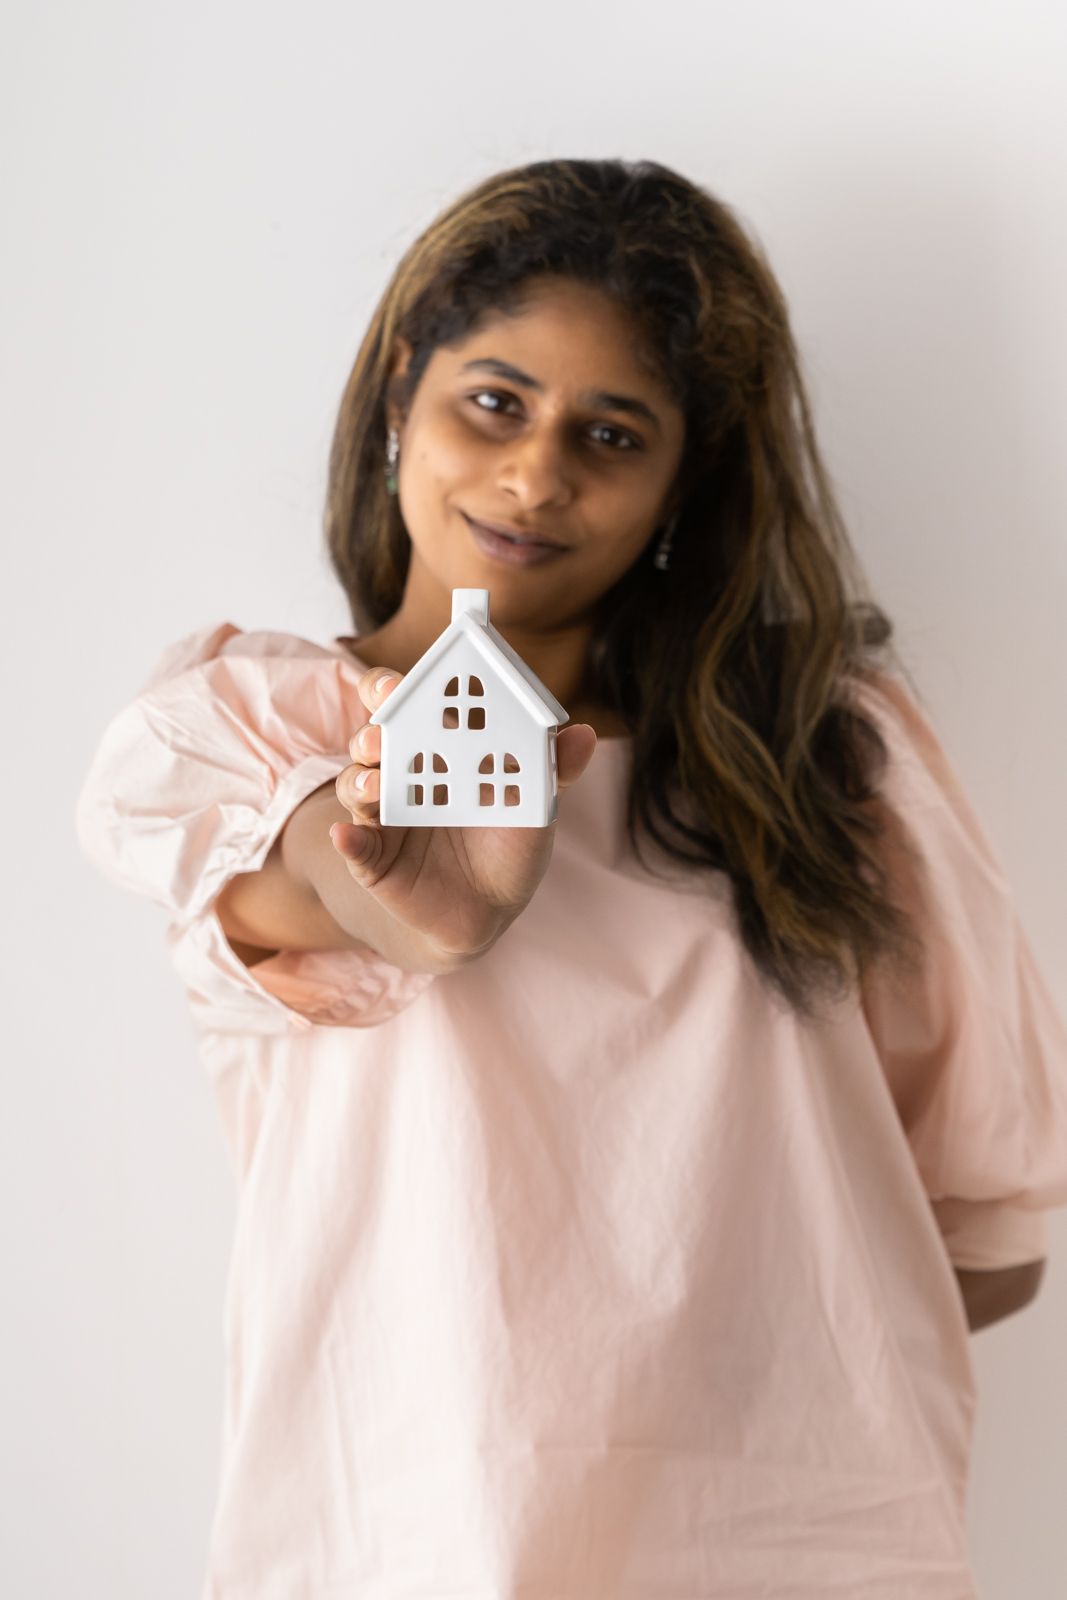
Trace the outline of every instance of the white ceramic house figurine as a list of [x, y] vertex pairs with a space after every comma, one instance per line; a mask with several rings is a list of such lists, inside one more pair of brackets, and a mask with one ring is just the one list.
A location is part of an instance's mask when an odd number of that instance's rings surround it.
[[557, 815], [556, 737], [559, 726], [569, 720], [565, 710], [489, 622], [489, 590], [454, 589], [451, 623], [369, 720], [382, 730], [381, 753], [380, 821], [387, 825], [426, 826], [506, 826], [543, 827]]

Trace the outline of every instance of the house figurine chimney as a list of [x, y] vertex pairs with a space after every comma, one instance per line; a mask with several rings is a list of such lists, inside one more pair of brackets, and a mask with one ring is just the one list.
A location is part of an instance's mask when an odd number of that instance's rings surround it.
[[451, 623], [385, 700], [370, 721], [382, 731], [380, 819], [384, 825], [441, 826], [544, 827], [557, 816], [556, 734], [568, 718], [567, 712], [489, 621], [490, 595], [486, 589], [454, 589]]
[[468, 614], [483, 627], [489, 624], [489, 613], [490, 591], [482, 589], [453, 589], [451, 622], [455, 623], [461, 615]]

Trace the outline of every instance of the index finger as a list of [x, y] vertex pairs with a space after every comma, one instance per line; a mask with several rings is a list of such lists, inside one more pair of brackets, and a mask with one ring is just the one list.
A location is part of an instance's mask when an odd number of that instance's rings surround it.
[[376, 711], [401, 680], [404, 674], [394, 670], [379, 667], [368, 670], [359, 680], [358, 689], [361, 700], [372, 712]]

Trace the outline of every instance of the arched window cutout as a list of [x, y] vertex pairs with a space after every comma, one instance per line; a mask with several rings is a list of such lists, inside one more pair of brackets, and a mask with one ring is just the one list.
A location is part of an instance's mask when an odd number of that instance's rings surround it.
[[445, 707], [442, 719], [442, 726], [447, 729], [458, 729], [459, 723], [459, 713], [457, 707]]
[[503, 760], [503, 770], [507, 773], [515, 773], [520, 771], [520, 765], [512, 753], [505, 753]]
[[485, 708], [480, 707], [471, 707], [468, 711], [467, 727], [470, 729], [481, 731], [485, 729]]
[[488, 774], [490, 775], [494, 773], [494, 758], [492, 754], [488, 754], [482, 760], [479, 765], [478, 770], [480, 774]]
[[421, 785], [409, 785], [407, 793], [407, 802], [409, 806], [421, 806], [423, 803], [423, 786]]
[[468, 689], [469, 695], [473, 697], [480, 697], [484, 695], [484, 689], [481, 680], [476, 676], [469, 676]]
[[433, 803], [435, 806], [448, 804], [448, 786], [443, 784], [433, 786]]
[[453, 697], [458, 695], [459, 689], [459, 684], [458, 677], [454, 677], [449, 680], [445, 688], [444, 693], [445, 697]]
[[520, 805], [520, 790], [518, 786], [514, 785], [507, 785], [504, 790], [504, 805], [507, 807]]
[[421, 773], [423, 770], [423, 752], [417, 753], [409, 764], [408, 769], [409, 773]]
[[493, 784], [483, 783], [479, 785], [480, 798], [479, 803], [481, 807], [492, 806], [495, 804], [495, 788]]
[[434, 753], [432, 760], [433, 771], [436, 773], [443, 773], [449, 770], [446, 762], [440, 754]]

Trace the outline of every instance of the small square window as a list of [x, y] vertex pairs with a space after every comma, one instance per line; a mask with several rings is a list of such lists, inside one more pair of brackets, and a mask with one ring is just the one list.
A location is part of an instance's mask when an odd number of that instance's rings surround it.
[[457, 707], [446, 707], [443, 713], [442, 722], [442, 726], [447, 729], [458, 729], [459, 723], [459, 713]]
[[448, 785], [435, 785], [433, 788], [433, 804], [436, 806], [448, 804]]
[[421, 806], [423, 803], [423, 786], [421, 785], [409, 785], [407, 792], [407, 802], [409, 806]]
[[469, 729], [476, 730], [484, 730], [485, 726], [485, 711], [484, 707], [471, 707], [468, 711], [467, 725]]
[[504, 805], [507, 807], [518, 806], [520, 803], [520, 788], [516, 785], [507, 785], [504, 790]]
[[479, 785], [480, 797], [480, 806], [485, 807], [495, 805], [495, 786], [492, 784], [483, 783]]

